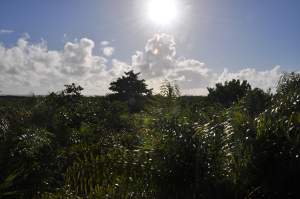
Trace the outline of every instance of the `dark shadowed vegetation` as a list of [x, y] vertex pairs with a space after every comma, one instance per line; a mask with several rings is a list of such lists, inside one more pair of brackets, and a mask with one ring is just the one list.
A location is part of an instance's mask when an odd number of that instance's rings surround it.
[[279, 82], [275, 93], [267, 92], [257, 88], [251, 88], [247, 81], [234, 80], [208, 88], [209, 96], [181, 96], [177, 86], [167, 81], [162, 85], [160, 94], [154, 95], [143, 80], [138, 78], [139, 74], [131, 71], [110, 84], [110, 90], [114, 93], [101, 97], [89, 97], [81, 95], [82, 87], [74, 84], [64, 86], [65, 90], [44, 96], [21, 97], [7, 96], [0, 97], [0, 197], [5, 199], [22, 198], [46, 199], [51, 198], [70, 198], [153, 199], [188, 199], [211, 198], [215, 199], [300, 198], [299, 180], [300, 172], [300, 75], [296, 73], [284, 74]]

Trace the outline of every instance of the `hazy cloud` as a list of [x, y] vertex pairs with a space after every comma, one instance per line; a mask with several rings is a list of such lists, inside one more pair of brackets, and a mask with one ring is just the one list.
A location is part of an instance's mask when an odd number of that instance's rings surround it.
[[101, 44], [102, 46], [106, 46], [109, 45], [110, 42], [108, 41], [102, 41]]
[[112, 67], [110, 71], [111, 75], [114, 77], [119, 77], [123, 75], [125, 73], [123, 72], [127, 72], [134, 69], [133, 68], [131, 65], [130, 65], [124, 62], [120, 61], [116, 59], [113, 59], [112, 62]]
[[4, 29], [0, 29], [0, 34], [10, 34], [14, 32], [14, 30]]
[[104, 47], [102, 50], [103, 55], [105, 55], [107, 57], [111, 57], [113, 54], [115, 49], [113, 47], [109, 46], [108, 47]]

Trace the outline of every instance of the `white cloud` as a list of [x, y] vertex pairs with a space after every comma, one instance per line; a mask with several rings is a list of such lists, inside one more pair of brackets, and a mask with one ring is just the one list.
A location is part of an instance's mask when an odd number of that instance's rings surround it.
[[113, 77], [119, 77], [123, 75], [124, 73], [125, 72], [129, 72], [127, 71], [133, 70], [132, 66], [127, 64], [127, 63], [119, 61], [120, 60], [114, 59], [112, 61], [112, 67], [110, 71], [110, 72]]
[[[204, 88], [212, 83], [212, 79], [215, 75], [205, 66], [205, 64], [197, 60], [192, 59], [180, 58], [176, 58], [176, 44], [174, 39], [171, 35], [161, 34], [157, 34], [152, 37], [147, 43], [144, 52], [137, 52], [132, 58], [132, 64], [135, 69], [141, 72], [142, 75], [156, 92], [159, 88], [161, 83], [164, 79], [168, 79], [170, 81], [174, 81], [178, 84], [181, 89], [183, 94], [187, 94], [191, 89]], [[197, 89], [202, 92], [193, 93], [196, 94], [207, 94], [201, 91], [206, 90], [207, 89]]]
[[170, 35], [164, 34], [157, 34], [150, 38], [146, 44], [144, 52], [137, 52], [132, 58], [132, 65], [138, 69], [146, 78], [155, 78], [159, 76], [162, 76], [166, 74], [168, 70], [175, 68], [175, 59], [176, 51], [174, 38]]
[[258, 87], [263, 89], [266, 90], [270, 88], [274, 91], [276, 87], [276, 83], [277, 83], [281, 75], [280, 66], [275, 66], [273, 69], [269, 70], [262, 71], [258, 71], [254, 68], [247, 68], [239, 71], [235, 73], [231, 73], [226, 69], [224, 69], [223, 73], [219, 76], [217, 81], [220, 82], [224, 82], [233, 79], [247, 80], [251, 85], [253, 87]]
[[100, 43], [102, 46], [106, 46], [109, 45], [110, 42], [108, 41], [103, 41]]
[[4, 29], [0, 29], [0, 34], [10, 34], [14, 32], [14, 30]]
[[107, 57], [111, 57], [113, 54], [115, 50], [113, 47], [109, 46], [105, 47], [102, 49], [102, 51], [103, 55]]
[[173, 36], [165, 34], [157, 34], [148, 40], [144, 52], [137, 51], [132, 57], [132, 64], [136, 71], [140, 71], [149, 84], [157, 90], [159, 87], [163, 79], [167, 79], [171, 81], [175, 81], [181, 89], [183, 94], [203, 95], [207, 94], [207, 87], [211, 87], [215, 85], [216, 82], [222, 82], [236, 78], [248, 80], [253, 87], [259, 87], [266, 90], [266, 89], [270, 88], [274, 89], [281, 74], [279, 65], [270, 70], [262, 71], [258, 71], [254, 68], [244, 69], [230, 74], [226, 68], [223, 73], [219, 74], [213, 71], [202, 62], [193, 59], [179, 58], [176, 55], [176, 44]]
[[6, 94], [26, 94], [33, 92], [40, 94], [45, 94], [49, 92], [61, 89], [63, 85], [73, 82], [79, 83], [86, 88], [86, 94], [96, 94], [97, 92], [92, 93], [89, 89], [94, 91], [98, 89], [101, 94], [107, 92], [105, 84], [111, 80], [111, 77], [107, 75], [107, 68], [106, 64], [107, 60], [103, 57], [91, 54], [94, 47], [94, 42], [86, 38], [81, 39], [75, 43], [70, 42], [66, 43], [62, 51], [52, 51], [48, 49], [45, 42], [41, 42], [37, 44], [30, 44], [26, 38], [20, 38], [15, 46], [11, 48], [6, 48], [2, 45], [0, 45], [0, 70], [1, 74], [0, 79], [0, 90]]
[[[198, 95], [202, 95], [207, 94], [207, 87], [212, 87], [217, 82], [223, 82], [232, 78], [247, 79], [253, 87], [259, 87], [265, 89], [274, 88], [280, 76], [280, 67], [277, 66], [270, 70], [260, 71], [254, 68], [249, 68], [234, 72], [230, 72], [226, 69], [221, 73], [214, 72], [205, 64], [199, 60], [184, 58], [178, 58], [176, 54], [176, 45], [175, 40], [171, 35], [163, 34], [156, 34], [147, 41], [144, 51], [137, 51], [132, 57], [132, 63], [126, 63], [109, 56], [113, 56], [113, 50], [109, 49], [109, 53], [103, 53], [105, 56], [93, 54], [95, 43], [86, 37], [72, 42], [67, 42], [62, 50], [49, 50], [45, 41], [34, 44], [30, 43], [28, 35], [20, 38], [15, 46], [7, 48], [0, 43], [0, 89], [3, 94], [27, 94], [33, 92], [37, 94], [46, 94], [51, 91], [61, 90], [64, 84], [68, 84], [74, 82], [79, 84], [85, 88], [84, 93], [91, 95], [105, 95], [108, 91], [109, 83], [122, 75], [126, 71], [133, 70], [137, 72], [141, 72], [141, 77], [145, 79], [151, 88], [157, 92], [162, 82], [166, 79], [176, 82], [181, 89], [181, 94]], [[103, 48], [113, 48], [108, 46]], [[108, 59], [112, 59], [110, 63]]]

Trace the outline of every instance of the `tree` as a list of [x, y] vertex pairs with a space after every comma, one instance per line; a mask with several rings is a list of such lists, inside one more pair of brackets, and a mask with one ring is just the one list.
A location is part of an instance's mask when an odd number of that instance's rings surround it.
[[279, 95], [286, 96], [290, 94], [292, 94], [296, 92], [300, 92], [300, 74], [298, 73], [293, 72], [291, 73], [284, 73], [281, 77], [278, 83], [277, 88], [277, 94]]
[[63, 85], [65, 86], [65, 90], [62, 91], [62, 94], [65, 95], [77, 96], [81, 96], [81, 92], [83, 89], [80, 85], [78, 86], [77, 87], [75, 83], [73, 83], [69, 85]]
[[166, 79], [162, 85], [161, 84], [160, 90], [160, 94], [163, 96], [168, 98], [169, 99], [174, 99], [180, 96], [180, 92], [179, 88], [177, 84], [173, 84], [173, 85], [167, 80]]
[[172, 110], [176, 110], [178, 106], [178, 97], [180, 97], [180, 91], [178, 85], [167, 80], [165, 80], [162, 84], [160, 88], [160, 93], [159, 93], [162, 97], [160, 101], [161, 105], [169, 112]]
[[148, 96], [152, 95], [152, 89], [148, 89], [144, 79], [139, 79], [138, 77], [140, 73], [136, 73], [132, 70], [128, 72], [125, 72], [125, 76], [123, 76], [119, 78], [115, 81], [111, 82], [109, 89], [114, 92], [111, 96], [115, 99], [122, 101], [125, 101], [128, 105], [130, 111], [132, 112], [136, 112], [141, 110], [143, 106], [144, 102], [146, 96]]
[[244, 98], [243, 96], [242, 103], [247, 110], [250, 115], [250, 116], [254, 117], [258, 115], [258, 114], [262, 112], [270, 105], [271, 101], [271, 95], [267, 93], [266, 93], [261, 89], [257, 88], [253, 88], [255, 89], [248, 91]]
[[249, 83], [245, 80], [241, 82], [240, 80], [232, 79], [234, 80], [224, 82], [224, 85], [220, 83], [217, 83], [215, 88], [207, 88], [209, 93], [208, 98], [214, 102], [220, 103], [226, 107], [228, 107], [239, 100], [240, 98], [244, 97], [249, 90], [251, 90], [251, 87]]
[[65, 87], [65, 89], [59, 92], [55, 93], [53, 92], [48, 95], [50, 96], [47, 96], [46, 100], [49, 106], [54, 107], [67, 106], [71, 108], [71, 109], [75, 108], [76, 104], [78, 104], [79, 103], [81, 98], [82, 98], [82, 94], [81, 93], [83, 89], [79, 84], [78, 86], [74, 83], [73, 83], [69, 85], [64, 85]]

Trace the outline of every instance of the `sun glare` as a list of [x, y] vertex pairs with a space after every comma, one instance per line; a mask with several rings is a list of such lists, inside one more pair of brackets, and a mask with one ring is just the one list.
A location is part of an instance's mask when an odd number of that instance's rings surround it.
[[177, 17], [178, 13], [178, 9], [176, 4], [176, 0], [149, 0], [148, 7], [148, 16], [150, 19], [152, 21], [158, 25], [168, 25], [172, 23]]

